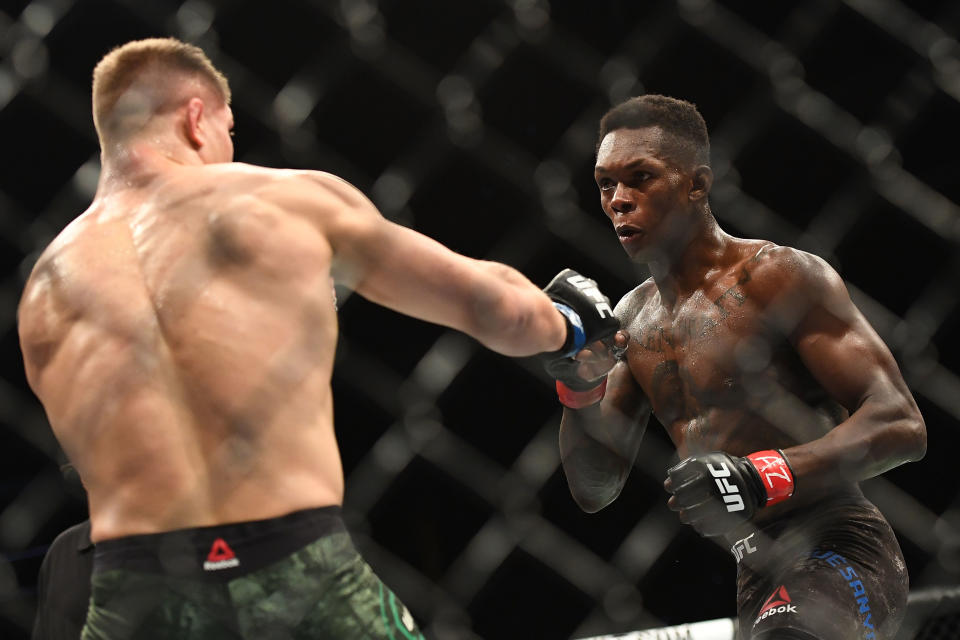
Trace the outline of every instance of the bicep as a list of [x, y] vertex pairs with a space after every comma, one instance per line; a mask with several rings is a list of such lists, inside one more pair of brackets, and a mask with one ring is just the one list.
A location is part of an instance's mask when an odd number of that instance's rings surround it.
[[334, 241], [335, 276], [362, 296], [376, 303], [417, 318], [461, 329], [467, 328], [472, 306], [483, 306], [488, 303], [483, 296], [492, 289], [489, 282], [491, 269], [483, 270], [480, 262], [454, 252], [434, 240], [415, 231], [384, 219], [378, 215], [351, 224], [349, 230]]
[[546, 295], [518, 271], [506, 265], [471, 258], [458, 254], [429, 237], [385, 219], [371, 202], [347, 183], [336, 181], [328, 185], [330, 193], [322, 222], [323, 230], [333, 253], [331, 268], [335, 279], [371, 301], [410, 316], [466, 332], [486, 346], [506, 355], [521, 356], [560, 348], [566, 333], [566, 325]]
[[297, 206], [308, 210], [331, 246], [332, 254], [331, 272], [336, 282], [348, 287], [374, 302], [415, 317], [445, 324], [457, 320], [449, 315], [458, 309], [457, 304], [469, 291], [473, 269], [470, 260], [451, 251], [428, 237], [385, 219], [373, 203], [356, 188], [334, 176], [323, 174], [306, 174], [303, 181], [305, 198]]
[[855, 411], [867, 397], [879, 393], [906, 393], [906, 387], [894, 358], [887, 346], [852, 301], [839, 276], [832, 274], [813, 285], [814, 295], [810, 296], [809, 308], [791, 335], [791, 339], [802, 361], [824, 390], [851, 412]]

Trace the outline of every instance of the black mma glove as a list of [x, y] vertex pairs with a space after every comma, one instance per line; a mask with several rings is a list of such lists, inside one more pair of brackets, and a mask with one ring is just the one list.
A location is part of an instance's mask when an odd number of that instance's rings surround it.
[[665, 488], [674, 495], [669, 506], [673, 510], [679, 512], [681, 521], [694, 527], [701, 535], [709, 537], [725, 535], [740, 524], [752, 518], [758, 509], [787, 499], [794, 493], [794, 477], [788, 463], [780, 450], [764, 450], [742, 458], [719, 452], [715, 452], [688, 457], [669, 469]]
[[605, 389], [606, 376], [593, 380], [585, 380], [576, 375], [579, 364], [573, 357], [588, 344], [613, 336], [620, 329], [619, 322], [613, 314], [608, 298], [600, 292], [595, 282], [570, 269], [565, 269], [555, 276], [544, 290], [564, 317], [567, 325], [567, 340], [558, 351], [541, 354], [546, 371], [557, 381], [557, 389], [562, 403], [576, 409], [599, 401]]

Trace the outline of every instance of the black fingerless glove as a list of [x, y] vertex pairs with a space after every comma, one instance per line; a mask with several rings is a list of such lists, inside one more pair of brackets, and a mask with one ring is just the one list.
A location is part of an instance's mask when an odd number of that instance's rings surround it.
[[577, 375], [579, 364], [573, 357], [588, 344], [614, 335], [620, 328], [619, 322], [613, 314], [608, 298], [600, 292], [595, 282], [570, 269], [565, 269], [555, 276], [544, 290], [564, 317], [567, 325], [567, 337], [563, 346], [558, 351], [541, 354], [541, 358], [548, 374], [558, 381], [558, 392], [563, 403], [567, 406], [578, 408], [597, 402], [602, 396], [606, 378], [585, 380]]
[[794, 493], [794, 477], [788, 463], [780, 450], [758, 451], [746, 457], [736, 457], [720, 451], [688, 457], [668, 470], [674, 501], [672, 509], [679, 512], [681, 521], [691, 525], [703, 536], [718, 536], [726, 534], [742, 523], [752, 518], [758, 509], [787, 499]]

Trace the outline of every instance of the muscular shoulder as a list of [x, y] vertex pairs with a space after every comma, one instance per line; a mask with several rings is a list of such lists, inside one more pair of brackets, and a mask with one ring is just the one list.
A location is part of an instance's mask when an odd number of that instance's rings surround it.
[[67, 317], [62, 305], [58, 303], [56, 292], [56, 276], [54, 268], [53, 253], [49, 247], [36, 263], [29, 278], [26, 283], [17, 309], [17, 321], [18, 333], [28, 381], [34, 386], [36, 371], [46, 365], [53, 353], [56, 344], [63, 333]]
[[765, 244], [744, 262], [742, 268], [742, 280], [746, 290], [762, 299], [790, 294], [808, 296], [817, 296], [843, 283], [836, 272], [823, 258], [795, 248], [770, 244]]
[[[361, 192], [348, 182], [332, 174], [319, 171], [269, 168], [242, 163], [224, 163], [191, 168], [172, 176], [172, 180], [180, 182], [183, 189], [195, 189], [198, 193], [207, 192], [226, 202], [251, 198], [279, 206], [291, 213], [320, 214], [328, 210], [340, 210], [344, 208], [361, 208], [370, 204]], [[174, 188], [173, 192], [178, 196], [183, 196], [181, 189]]]
[[849, 303], [849, 296], [842, 278], [822, 257], [794, 248], [767, 244], [744, 263], [741, 279], [744, 292], [763, 307], [769, 320], [788, 332], [792, 327], [814, 307], [832, 309], [836, 315], [844, 315]]
[[348, 182], [332, 174], [320, 171], [267, 169], [248, 165], [241, 165], [239, 171], [252, 171], [261, 179], [256, 192], [259, 196], [289, 202], [300, 199], [304, 199], [310, 202], [315, 210], [327, 207], [344, 208], [355, 208], [367, 206], [370, 202], [359, 190]]
[[615, 306], [614, 313], [623, 326], [627, 326], [631, 321], [639, 315], [650, 299], [656, 292], [655, 284], [652, 278], [648, 279], [624, 295]]
[[34, 317], [43, 305], [49, 293], [50, 279], [50, 262], [48, 257], [41, 255], [32, 270], [24, 286], [18, 306], [18, 328], [22, 339], [28, 331], [35, 328]]
[[317, 232], [333, 245], [343, 229], [358, 226], [380, 218], [379, 213], [370, 201], [355, 187], [346, 181], [332, 174], [316, 171], [265, 168], [239, 163], [226, 165], [211, 165], [204, 182], [217, 184], [214, 196], [217, 214], [209, 216], [212, 223], [233, 225], [238, 217], [254, 223], [253, 227], [303, 228]]
[[[62, 305], [56, 304], [63, 275], [63, 263], [70, 263], [86, 244], [87, 228], [90, 224], [91, 211], [88, 210], [70, 222], [42, 251], [33, 266], [24, 286], [18, 306], [18, 320], [21, 336], [31, 332], [42, 334], [48, 327], [50, 318], [54, 310], [58, 310]], [[81, 269], [67, 269], [83, 277], [85, 271]]]

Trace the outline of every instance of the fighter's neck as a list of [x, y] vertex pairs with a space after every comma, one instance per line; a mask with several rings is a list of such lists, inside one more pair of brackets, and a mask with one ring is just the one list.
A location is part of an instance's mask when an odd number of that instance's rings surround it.
[[202, 164], [194, 152], [180, 144], [157, 138], [136, 140], [124, 145], [116, 145], [103, 151], [101, 155], [101, 172], [97, 192], [98, 197], [107, 195], [114, 192], [142, 187], [160, 175], [182, 166]]
[[732, 260], [735, 239], [722, 231], [712, 216], [708, 216], [703, 223], [679, 250], [670, 252], [665, 260], [649, 262], [648, 266], [663, 301], [670, 307], [679, 300], [688, 298], [695, 291], [703, 287], [708, 280]]

